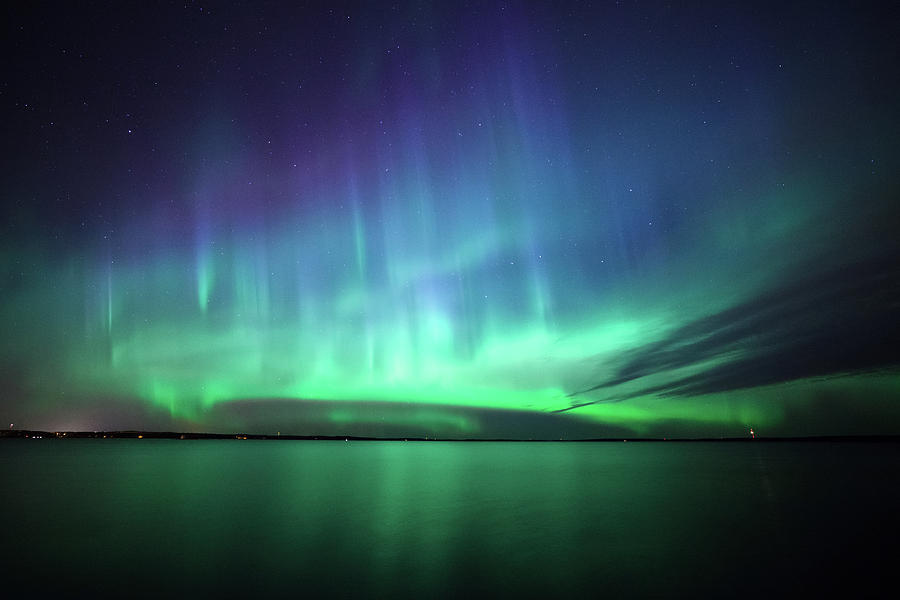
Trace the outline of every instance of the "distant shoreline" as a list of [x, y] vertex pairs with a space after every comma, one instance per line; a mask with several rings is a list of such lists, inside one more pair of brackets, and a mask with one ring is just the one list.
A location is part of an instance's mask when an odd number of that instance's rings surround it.
[[0, 439], [51, 439], [58, 440], [81, 439], [160, 439], [183, 440], [277, 440], [304, 441], [376, 441], [409, 442], [560, 442], [568, 443], [581, 442], [740, 442], [748, 443], [772, 442], [900, 442], [900, 435], [777, 437], [667, 438], [599, 438], [553, 439], [481, 438], [396, 437], [339, 436], [323, 435], [292, 435], [270, 434], [170, 432], [126, 430], [122, 431], [60, 431], [18, 430], [0, 430]]

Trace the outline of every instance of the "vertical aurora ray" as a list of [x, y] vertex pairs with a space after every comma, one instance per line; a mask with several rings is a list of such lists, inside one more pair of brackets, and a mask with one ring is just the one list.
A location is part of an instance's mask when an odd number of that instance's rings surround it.
[[214, 268], [211, 248], [212, 244], [208, 229], [208, 225], [205, 217], [201, 217], [197, 226], [196, 260], [196, 281], [197, 303], [200, 310], [203, 314], [207, 312], [215, 280], [215, 268]]
[[111, 267], [107, 269], [106, 288], [106, 327], [107, 335], [112, 336], [113, 326], [113, 292], [112, 271]]
[[[797, 116], [791, 107], [805, 102], [815, 82], [796, 89], [773, 67], [768, 32], [723, 19], [730, 37], [702, 27], [696, 38], [702, 61], [673, 29], [679, 21], [660, 21], [656, 50], [628, 10], [571, 20], [549, 8], [489, 7], [483, 15], [449, 7], [345, 19], [325, 54], [302, 48], [288, 24], [272, 24], [266, 64], [235, 56], [213, 84], [197, 83], [198, 125], [186, 108], [172, 115], [176, 133], [143, 139], [139, 157], [150, 161], [143, 188], [110, 181], [120, 205], [78, 229], [63, 258], [45, 238], [22, 250], [4, 244], [3, 359], [23, 396], [52, 407], [59, 401], [74, 413], [99, 398], [147, 413], [159, 411], [182, 427], [226, 426], [228, 411], [285, 402], [329, 406], [298, 430], [380, 420], [359, 406], [381, 407], [398, 426], [491, 436], [477, 416], [508, 409], [510, 422], [540, 414], [535, 435], [555, 437], [565, 422], [579, 431], [741, 435], [749, 422], [781, 434], [799, 430], [820, 397], [851, 414], [855, 404], [831, 400], [839, 391], [881, 416], [882, 432], [896, 432], [900, 410], [885, 401], [897, 379], [896, 243], [892, 141], [861, 124], [864, 143], [847, 145], [848, 135], [819, 136], [814, 115]], [[897, 129], [874, 95], [861, 103], [883, 130]], [[842, 427], [838, 416], [809, 432], [830, 433]], [[846, 427], [864, 429], [879, 420], [859, 418]], [[739, 71], [722, 47], [745, 58]], [[247, 83], [246, 72], [259, 73], [259, 89]], [[837, 81], [857, 77], [834, 66]], [[850, 99], [830, 98], [834, 112]]]

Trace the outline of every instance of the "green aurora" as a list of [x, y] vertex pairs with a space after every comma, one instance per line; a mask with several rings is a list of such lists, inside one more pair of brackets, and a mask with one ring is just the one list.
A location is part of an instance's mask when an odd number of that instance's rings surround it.
[[[645, 63], [628, 59], [647, 39], [580, 42], [607, 58], [581, 61], [527, 11], [511, 22], [475, 19], [447, 8], [440, 18], [457, 23], [461, 45], [445, 46], [412, 36], [397, 45], [411, 81], [400, 80], [392, 52], [371, 59], [359, 48], [391, 46], [370, 29], [341, 32], [342, 76], [312, 69], [307, 50], [288, 58], [273, 48], [291, 47], [290, 27], [274, 27], [266, 56], [293, 79], [302, 79], [301, 90], [234, 93], [261, 57], [231, 58], [242, 67], [192, 87], [196, 100], [163, 119], [159, 111], [191, 76], [164, 72], [160, 94], [141, 87], [131, 112], [144, 120], [132, 130], [118, 112], [117, 132], [84, 134], [99, 156], [87, 159], [62, 137], [42, 151], [31, 130], [41, 118], [21, 107], [48, 84], [40, 75], [24, 75], [17, 98], [4, 100], [6, 115], [25, 114], [16, 126], [25, 146], [7, 166], [4, 187], [6, 234], [0, 243], [0, 348], [1, 414], [17, 427], [81, 430], [128, 428], [269, 433], [543, 438], [685, 436], [819, 435], [900, 434], [900, 261], [896, 110], [882, 92], [863, 85], [870, 68], [819, 62], [820, 53], [868, 56], [870, 48], [840, 37], [825, 49], [826, 28], [810, 30], [811, 56], [786, 42], [789, 23], [774, 31], [751, 25], [700, 35], [696, 51], [668, 38]], [[100, 92], [77, 82], [54, 101], [60, 106]], [[305, 88], [325, 88], [328, 104], [302, 95]], [[726, 58], [739, 54], [747, 68], [737, 72]], [[613, 83], [630, 72], [647, 83]], [[107, 56], [110, 49], [95, 41], [94, 55]], [[150, 52], [139, 35], [134, 54]]]

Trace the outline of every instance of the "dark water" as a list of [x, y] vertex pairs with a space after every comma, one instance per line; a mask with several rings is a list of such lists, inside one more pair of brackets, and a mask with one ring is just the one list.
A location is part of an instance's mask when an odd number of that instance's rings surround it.
[[515, 595], [586, 593], [609, 596], [781, 595], [840, 589], [893, 595], [887, 585], [898, 547], [900, 492], [900, 445], [868, 443], [581, 443], [461, 443], [106, 440], [7, 440], [0, 443], [2, 562], [3, 587], [67, 588], [102, 594], [335, 593], [389, 596], [474, 594]]

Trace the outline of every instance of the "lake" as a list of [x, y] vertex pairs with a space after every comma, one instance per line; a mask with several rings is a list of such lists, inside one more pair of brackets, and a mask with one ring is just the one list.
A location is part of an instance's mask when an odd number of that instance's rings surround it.
[[813, 591], [879, 592], [892, 578], [900, 526], [900, 443], [684, 442], [572, 443], [99, 440], [0, 440], [2, 564], [3, 589], [80, 590], [89, 594], [168, 595], [270, 593], [399, 596], [517, 595], [728, 596], [797, 595]]

